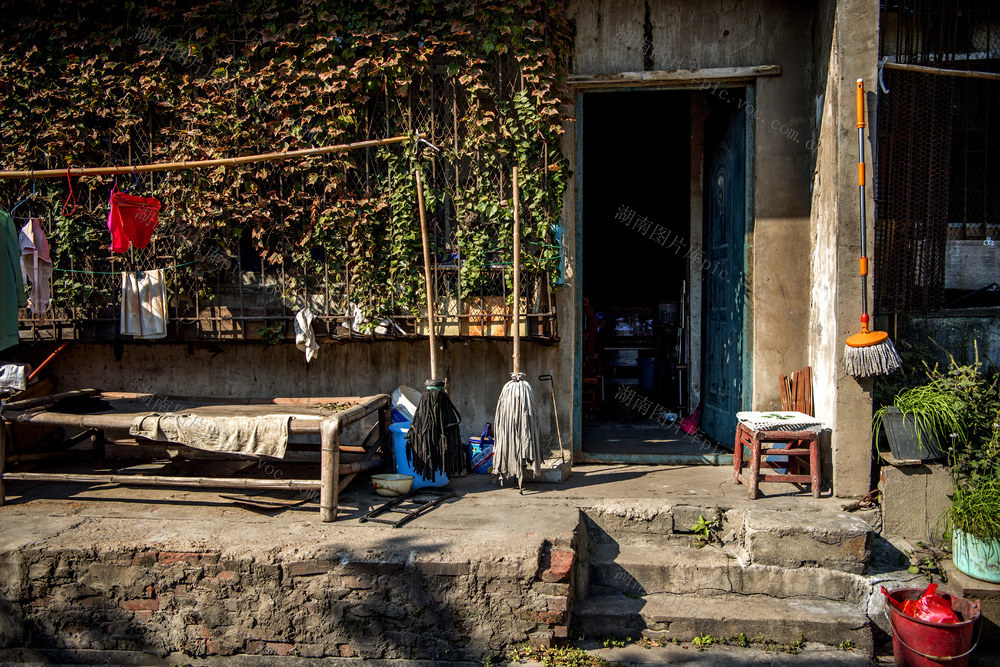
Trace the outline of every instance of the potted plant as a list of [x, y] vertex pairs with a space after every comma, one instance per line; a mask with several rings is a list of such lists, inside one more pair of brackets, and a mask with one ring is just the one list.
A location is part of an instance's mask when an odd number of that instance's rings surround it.
[[955, 435], [964, 441], [965, 431], [961, 410], [962, 404], [947, 387], [933, 377], [925, 384], [903, 390], [894, 397], [892, 405], [882, 407], [873, 415], [873, 430], [877, 443], [882, 432], [884, 432], [893, 456], [900, 460], [931, 460], [945, 457], [941, 444], [941, 437]]
[[948, 515], [952, 536], [952, 559], [957, 569], [974, 578], [1000, 584], [1000, 410], [995, 415], [991, 439], [981, 447], [971, 450], [953, 447], [950, 453], [952, 471], [956, 485]]

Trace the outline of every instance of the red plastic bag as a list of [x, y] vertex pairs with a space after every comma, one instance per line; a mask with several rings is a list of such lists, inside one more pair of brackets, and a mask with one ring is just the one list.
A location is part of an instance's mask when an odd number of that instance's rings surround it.
[[950, 602], [944, 598], [936, 594], [937, 584], [932, 583], [928, 586], [917, 600], [907, 600], [901, 603], [890, 596], [883, 586], [882, 591], [888, 601], [901, 612], [906, 615], [924, 621], [938, 623], [957, 623], [961, 621], [956, 613], [952, 610]]

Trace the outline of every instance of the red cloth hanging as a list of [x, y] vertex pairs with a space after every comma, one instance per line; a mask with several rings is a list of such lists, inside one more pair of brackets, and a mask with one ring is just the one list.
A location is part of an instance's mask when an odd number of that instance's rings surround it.
[[144, 248], [149, 244], [152, 235], [158, 224], [158, 214], [162, 205], [158, 199], [150, 197], [141, 197], [113, 190], [111, 194], [111, 207], [107, 224], [112, 236], [111, 251], [122, 253], [127, 252], [130, 245], [138, 249]]

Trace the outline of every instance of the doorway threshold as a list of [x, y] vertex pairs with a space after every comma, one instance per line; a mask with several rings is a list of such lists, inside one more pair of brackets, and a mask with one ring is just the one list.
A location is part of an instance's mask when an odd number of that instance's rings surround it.
[[646, 425], [633, 425], [615, 422], [600, 422], [588, 425], [584, 423], [582, 451], [575, 452], [573, 461], [584, 463], [615, 463], [681, 465], [733, 465], [733, 453], [700, 436], [691, 436], [674, 428]]

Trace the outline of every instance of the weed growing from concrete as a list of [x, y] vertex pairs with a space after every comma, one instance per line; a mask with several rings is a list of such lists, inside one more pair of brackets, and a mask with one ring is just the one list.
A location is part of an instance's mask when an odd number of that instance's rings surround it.
[[513, 663], [519, 663], [531, 661], [541, 662], [544, 667], [617, 667], [619, 663], [611, 662], [599, 656], [592, 655], [586, 651], [577, 647], [568, 646], [562, 647], [536, 647], [524, 645], [509, 652], [507, 656], [507, 661]]
[[692, 642], [699, 652], [702, 652], [706, 650], [711, 646], [716, 643], [716, 639], [712, 635], [705, 633], [707, 634], [696, 636]]
[[856, 643], [852, 640], [848, 639], [843, 641], [839, 643], [839, 649], [843, 651], [852, 651], [856, 649]]
[[700, 548], [714, 541], [719, 541], [717, 534], [721, 531], [722, 524], [725, 514], [721, 508], [716, 507], [714, 517], [709, 520], [700, 515], [697, 522], [689, 528], [696, 536], [693, 546]]
[[601, 641], [603, 648], [622, 648], [632, 641], [631, 636], [623, 640], [610, 636], [606, 636]]

